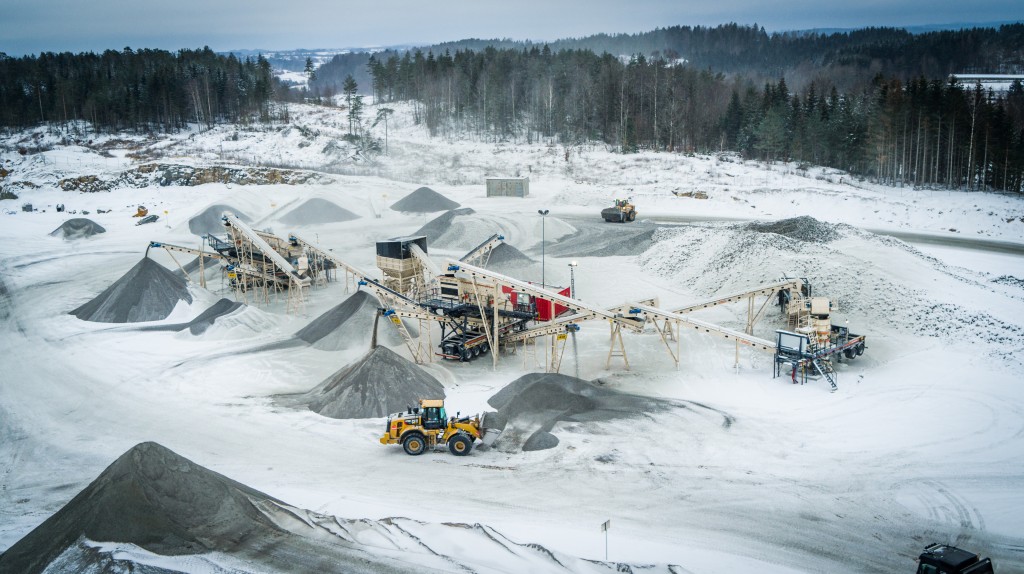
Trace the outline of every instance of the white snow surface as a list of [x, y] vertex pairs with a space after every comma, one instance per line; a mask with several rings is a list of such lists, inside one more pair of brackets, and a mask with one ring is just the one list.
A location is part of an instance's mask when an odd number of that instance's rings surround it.
[[[454, 532], [443, 523], [472, 524], [519, 544], [534, 543], [569, 557], [564, 569], [588, 571], [606, 558], [601, 523], [611, 520], [606, 549], [609, 562], [679, 565], [681, 572], [913, 572], [916, 555], [930, 542], [949, 542], [992, 557], [998, 572], [1024, 571], [1024, 206], [1018, 196], [876, 186], [831, 169], [748, 162], [731, 155], [620, 154], [604, 146], [484, 141], [457, 132], [430, 137], [405, 104], [389, 104], [388, 156], [364, 157], [341, 139], [347, 127], [344, 109], [292, 106], [289, 125], [221, 127], [156, 137], [45, 128], [0, 137], [0, 165], [11, 173], [1, 182], [21, 197], [0, 205], [0, 548], [5, 550], [64, 505], [115, 459], [138, 442], [155, 441], [211, 469], [302, 509], [348, 519], [405, 517], [408, 530], [478, 572], [503, 571], [475, 542], [481, 531]], [[558, 447], [524, 454], [479, 450], [461, 459], [440, 451], [416, 458], [377, 442], [384, 419], [338, 420], [276, 406], [270, 395], [305, 392], [365, 351], [286, 347], [254, 353], [241, 352], [283, 340], [348, 295], [341, 282], [313, 291], [301, 312], [287, 315], [283, 298], [224, 317], [201, 336], [84, 322], [68, 314], [132, 268], [151, 240], [196, 246], [186, 221], [210, 204], [229, 203], [283, 237], [291, 231], [331, 248], [349, 263], [375, 276], [374, 241], [411, 233], [438, 214], [401, 214], [384, 208], [423, 184], [477, 212], [430, 254], [456, 258], [494, 232], [539, 261], [542, 226], [537, 209], [551, 209], [543, 228], [549, 246], [572, 239], [617, 197], [633, 197], [642, 226], [662, 221], [652, 246], [639, 256], [544, 258], [548, 284], [569, 285], [572, 260], [579, 298], [607, 307], [655, 295], [667, 309], [794, 275], [810, 278], [817, 294], [837, 299], [836, 320], [869, 337], [865, 356], [840, 364], [837, 393], [821, 380], [793, 386], [787, 377], [772, 379], [772, 356], [684, 330], [677, 370], [656, 332], [625, 336], [630, 368], [608, 357], [607, 325], [586, 322], [563, 359], [562, 372], [600, 381], [612, 389], [703, 405], [631, 420], [557, 425]], [[196, 165], [272, 165], [327, 172], [334, 182], [315, 185], [156, 187], [87, 194], [60, 191], [58, 180], [85, 175], [108, 177], [147, 161]], [[487, 411], [486, 400], [518, 376], [543, 369], [541, 357], [517, 354], [491, 362], [435, 363], [428, 367], [445, 385], [449, 411]], [[742, 220], [774, 220], [806, 215], [839, 227], [832, 243], [804, 242], [744, 230]], [[282, 229], [276, 218], [309, 197], [323, 197], [362, 217], [339, 224]], [[57, 203], [88, 215], [108, 232], [71, 243], [47, 235], [71, 215], [53, 209]], [[217, 279], [193, 288], [197, 301], [152, 324], [187, 322], [230, 291]], [[530, 197], [485, 198], [484, 177], [529, 175]], [[174, 561], [116, 541], [87, 542], [147, 564], [173, 567]], [[703, 310], [694, 317], [742, 330], [745, 304]], [[245, 570], [228, 557], [194, 558], [196, 571]], [[770, 309], [754, 331], [767, 339], [783, 323]], [[134, 226], [139, 203], [162, 217], [154, 225]], [[930, 243], [907, 243], [871, 231], [925, 234]], [[176, 270], [166, 251], [152, 250], [149, 256]], [[708, 199], [674, 196], [674, 192], [705, 192]], [[615, 233], [619, 224], [600, 224], [596, 232]]]

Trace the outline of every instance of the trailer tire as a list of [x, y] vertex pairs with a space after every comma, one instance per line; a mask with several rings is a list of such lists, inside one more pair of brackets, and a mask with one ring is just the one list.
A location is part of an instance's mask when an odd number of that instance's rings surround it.
[[475, 358], [481, 354], [481, 350], [479, 346], [474, 346], [471, 350], [473, 358]]
[[485, 343], [481, 345], [481, 354], [486, 354], [490, 349], [489, 344]]
[[406, 436], [402, 441], [403, 448], [407, 454], [415, 456], [423, 453], [426, 448], [426, 441], [424, 436], [417, 431]]
[[848, 348], [843, 350], [843, 355], [844, 355], [846, 359], [851, 360], [856, 356], [856, 352], [854, 348]]
[[472, 451], [472, 438], [462, 433], [457, 434], [448, 441], [448, 448], [452, 455], [459, 456], [463, 456], [467, 455]]
[[861, 356], [864, 352], [865, 348], [863, 344], [856, 346], [856, 354], [857, 356]]
[[461, 362], [468, 362], [472, 359], [472, 354], [470, 350], [463, 348], [459, 353]]

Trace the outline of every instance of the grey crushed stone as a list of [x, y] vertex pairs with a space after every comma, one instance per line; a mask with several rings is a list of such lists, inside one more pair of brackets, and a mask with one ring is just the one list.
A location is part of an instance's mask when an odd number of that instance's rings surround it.
[[229, 205], [223, 204], [216, 204], [208, 207], [198, 214], [189, 219], [188, 223], [190, 232], [195, 235], [203, 236], [201, 235], [211, 234], [222, 236], [225, 234], [225, 228], [222, 221], [223, 213], [226, 211], [232, 212], [238, 218], [245, 223], [252, 223], [252, 220], [245, 214]]
[[310, 225], [315, 224], [338, 223], [359, 219], [358, 215], [328, 200], [320, 198], [311, 198], [288, 212], [280, 218], [280, 222], [291, 225]]
[[459, 208], [460, 204], [447, 198], [441, 194], [427, 187], [420, 187], [391, 206], [391, 210], [402, 212], [425, 213], [449, 210]]
[[326, 417], [344, 419], [382, 417], [417, 404], [420, 398], [445, 398], [444, 387], [438, 380], [413, 363], [384, 347], [377, 347], [366, 354], [358, 361], [333, 374], [307, 393], [280, 397], [281, 402], [287, 406], [299, 407], [303, 406]]
[[106, 232], [105, 228], [93, 221], [87, 218], [73, 218], [66, 221], [60, 226], [52, 231], [49, 235], [56, 237], [61, 237], [68, 240], [80, 239]]
[[176, 305], [181, 301], [191, 303], [193, 299], [184, 280], [151, 259], [144, 257], [140, 262], [96, 297], [69, 313], [85, 321], [112, 323], [124, 323], [154, 321], [167, 318]]
[[[369, 344], [380, 304], [373, 295], [365, 291], [357, 291], [342, 302], [319, 316], [302, 329], [295, 333], [295, 337], [302, 340], [320, 350], [333, 351], [348, 349]], [[395, 327], [386, 319], [380, 318], [378, 322], [378, 343], [398, 346], [404, 342]], [[413, 337], [418, 336], [418, 330], [406, 321], [405, 325]]]
[[772, 222], [752, 222], [747, 225], [748, 229], [762, 233], [773, 233], [801, 241], [819, 243], [828, 243], [840, 237], [835, 225], [820, 221], [810, 216], [799, 216], [799, 217], [784, 219]]
[[223, 297], [191, 321], [187, 323], [143, 327], [141, 330], [148, 331], [181, 331], [188, 329], [192, 335], [199, 335], [204, 333], [220, 318], [228, 315], [241, 308], [246, 307], [244, 303], [233, 301]]
[[[395, 572], [438, 572], [437, 568], [420, 568], [362, 545], [354, 537], [343, 534], [325, 538], [316, 534], [318, 529], [349, 531], [369, 522], [323, 517], [326, 525], [290, 527], [273, 516], [285, 513], [293, 521], [298, 513], [319, 520], [319, 515], [303, 513], [270, 496], [199, 465], [158, 444], [149, 442], [136, 445], [111, 464], [89, 485], [52, 516], [0, 554], [0, 572], [35, 574], [45, 571], [78, 572], [121, 572], [164, 573], [163, 569], [133, 562], [130, 556], [83, 545], [83, 540], [133, 544], [155, 554], [172, 557], [222, 553], [251, 564], [255, 572], [352, 572], [357, 574]], [[189, 564], [178, 559], [173, 564]]]
[[471, 208], [459, 208], [450, 210], [428, 222], [415, 232], [410, 235], [415, 236], [426, 236], [429, 244], [437, 239], [447, 231], [455, 218], [474, 214], [476, 212]]
[[487, 400], [497, 413], [488, 413], [484, 419], [484, 427], [503, 429], [502, 433], [491, 447], [497, 450], [507, 452], [548, 449], [557, 446], [559, 440], [550, 432], [557, 422], [581, 422], [604, 421], [638, 416], [671, 408], [672, 404], [666, 401], [615, 391], [575, 377], [554, 373], [531, 373], [518, 378]]

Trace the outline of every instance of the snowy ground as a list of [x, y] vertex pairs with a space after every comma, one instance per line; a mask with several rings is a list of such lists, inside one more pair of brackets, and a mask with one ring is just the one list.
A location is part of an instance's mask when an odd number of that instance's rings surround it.
[[[22, 198], [0, 203], [11, 215], [0, 215], [0, 373], [0, 549], [9, 547], [68, 501], [117, 457], [138, 442], [155, 441], [196, 462], [298, 507], [346, 518], [406, 517], [431, 523], [482, 523], [511, 538], [587, 559], [605, 559], [604, 521], [611, 519], [607, 558], [628, 563], [671, 563], [693, 572], [912, 572], [917, 553], [930, 541], [949, 542], [991, 556], [999, 572], [1024, 571], [1024, 354], [1024, 202], [1012, 196], [877, 187], [828, 169], [748, 163], [730, 156], [620, 155], [599, 147], [429, 139], [404, 107], [389, 121], [388, 157], [359, 158], [340, 140], [346, 121], [340, 110], [296, 107], [290, 125], [268, 131], [220, 128], [157, 139], [57, 134], [41, 130], [0, 139], [0, 165], [11, 172], [3, 181]], [[803, 386], [772, 378], [771, 356], [735, 349], [727, 342], [685, 332], [678, 371], [655, 333], [626, 336], [630, 367], [607, 363], [607, 326], [585, 324], [561, 369], [618, 389], [700, 405], [647, 419], [555, 427], [562, 444], [553, 450], [514, 454], [479, 451], [460, 459], [441, 452], [416, 458], [377, 443], [383, 420], [336, 420], [276, 406], [268, 396], [308, 390], [363, 352], [290, 349], [248, 355], [230, 352], [286, 338], [347, 295], [341, 283], [315, 291], [303, 312], [286, 316], [283, 302], [250, 309], [203, 334], [148, 332], [78, 320], [66, 312], [91, 299], [138, 261], [150, 239], [197, 246], [186, 221], [211, 203], [231, 204], [282, 236], [292, 230], [344, 254], [349, 264], [374, 273], [374, 241], [413, 232], [436, 215], [399, 214], [385, 208], [423, 184], [472, 209], [513, 245], [539, 260], [542, 232], [550, 244], [544, 267], [548, 283], [568, 285], [571, 259], [580, 298], [607, 306], [656, 295], [666, 309], [792, 274], [811, 277], [819, 294], [835, 297], [852, 331], [868, 335], [868, 353], [839, 367], [839, 391], [831, 394], [822, 380]], [[195, 164], [264, 164], [332, 173], [336, 182], [322, 185], [155, 187], [90, 194], [59, 192], [57, 180], [80, 175], [108, 176], [147, 160]], [[633, 196], [643, 225], [661, 223], [654, 246], [639, 256], [552, 257], [615, 197]], [[839, 225], [1000, 242], [1004, 251], [906, 243], [846, 227], [837, 241], [805, 243], [750, 235], [733, 220], [774, 220], [804, 215]], [[499, 361], [429, 366], [447, 386], [449, 409], [477, 413], [501, 387], [544, 361], [519, 354]], [[288, 228], [274, 220], [306, 197], [324, 197], [363, 217], [345, 224]], [[57, 203], [87, 214], [108, 233], [76, 242], [47, 235], [71, 215], [54, 212]], [[483, 177], [530, 175], [529, 199], [486, 199]], [[215, 281], [191, 308], [179, 308], [167, 323], [194, 316], [226, 292]], [[743, 305], [704, 311], [698, 317], [734, 327], [743, 324]], [[136, 227], [130, 216], [141, 203], [162, 216], [156, 224]], [[782, 324], [771, 312], [755, 331], [765, 337]], [[437, 258], [462, 255], [461, 246], [430, 250]], [[621, 228], [610, 224], [590, 233], [614, 234]], [[699, 190], [707, 199], [674, 196]], [[543, 225], [536, 209], [552, 210]], [[21, 213], [23, 201], [41, 211]], [[165, 253], [152, 256], [173, 268]]]

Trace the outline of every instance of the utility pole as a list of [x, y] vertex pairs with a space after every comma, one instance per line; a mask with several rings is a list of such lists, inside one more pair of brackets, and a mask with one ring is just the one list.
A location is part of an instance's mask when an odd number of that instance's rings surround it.
[[542, 218], [542, 288], [546, 289], [545, 262], [545, 245], [546, 241], [545, 234], [545, 224], [546, 216], [550, 211], [546, 209], [538, 210], [538, 212]]

